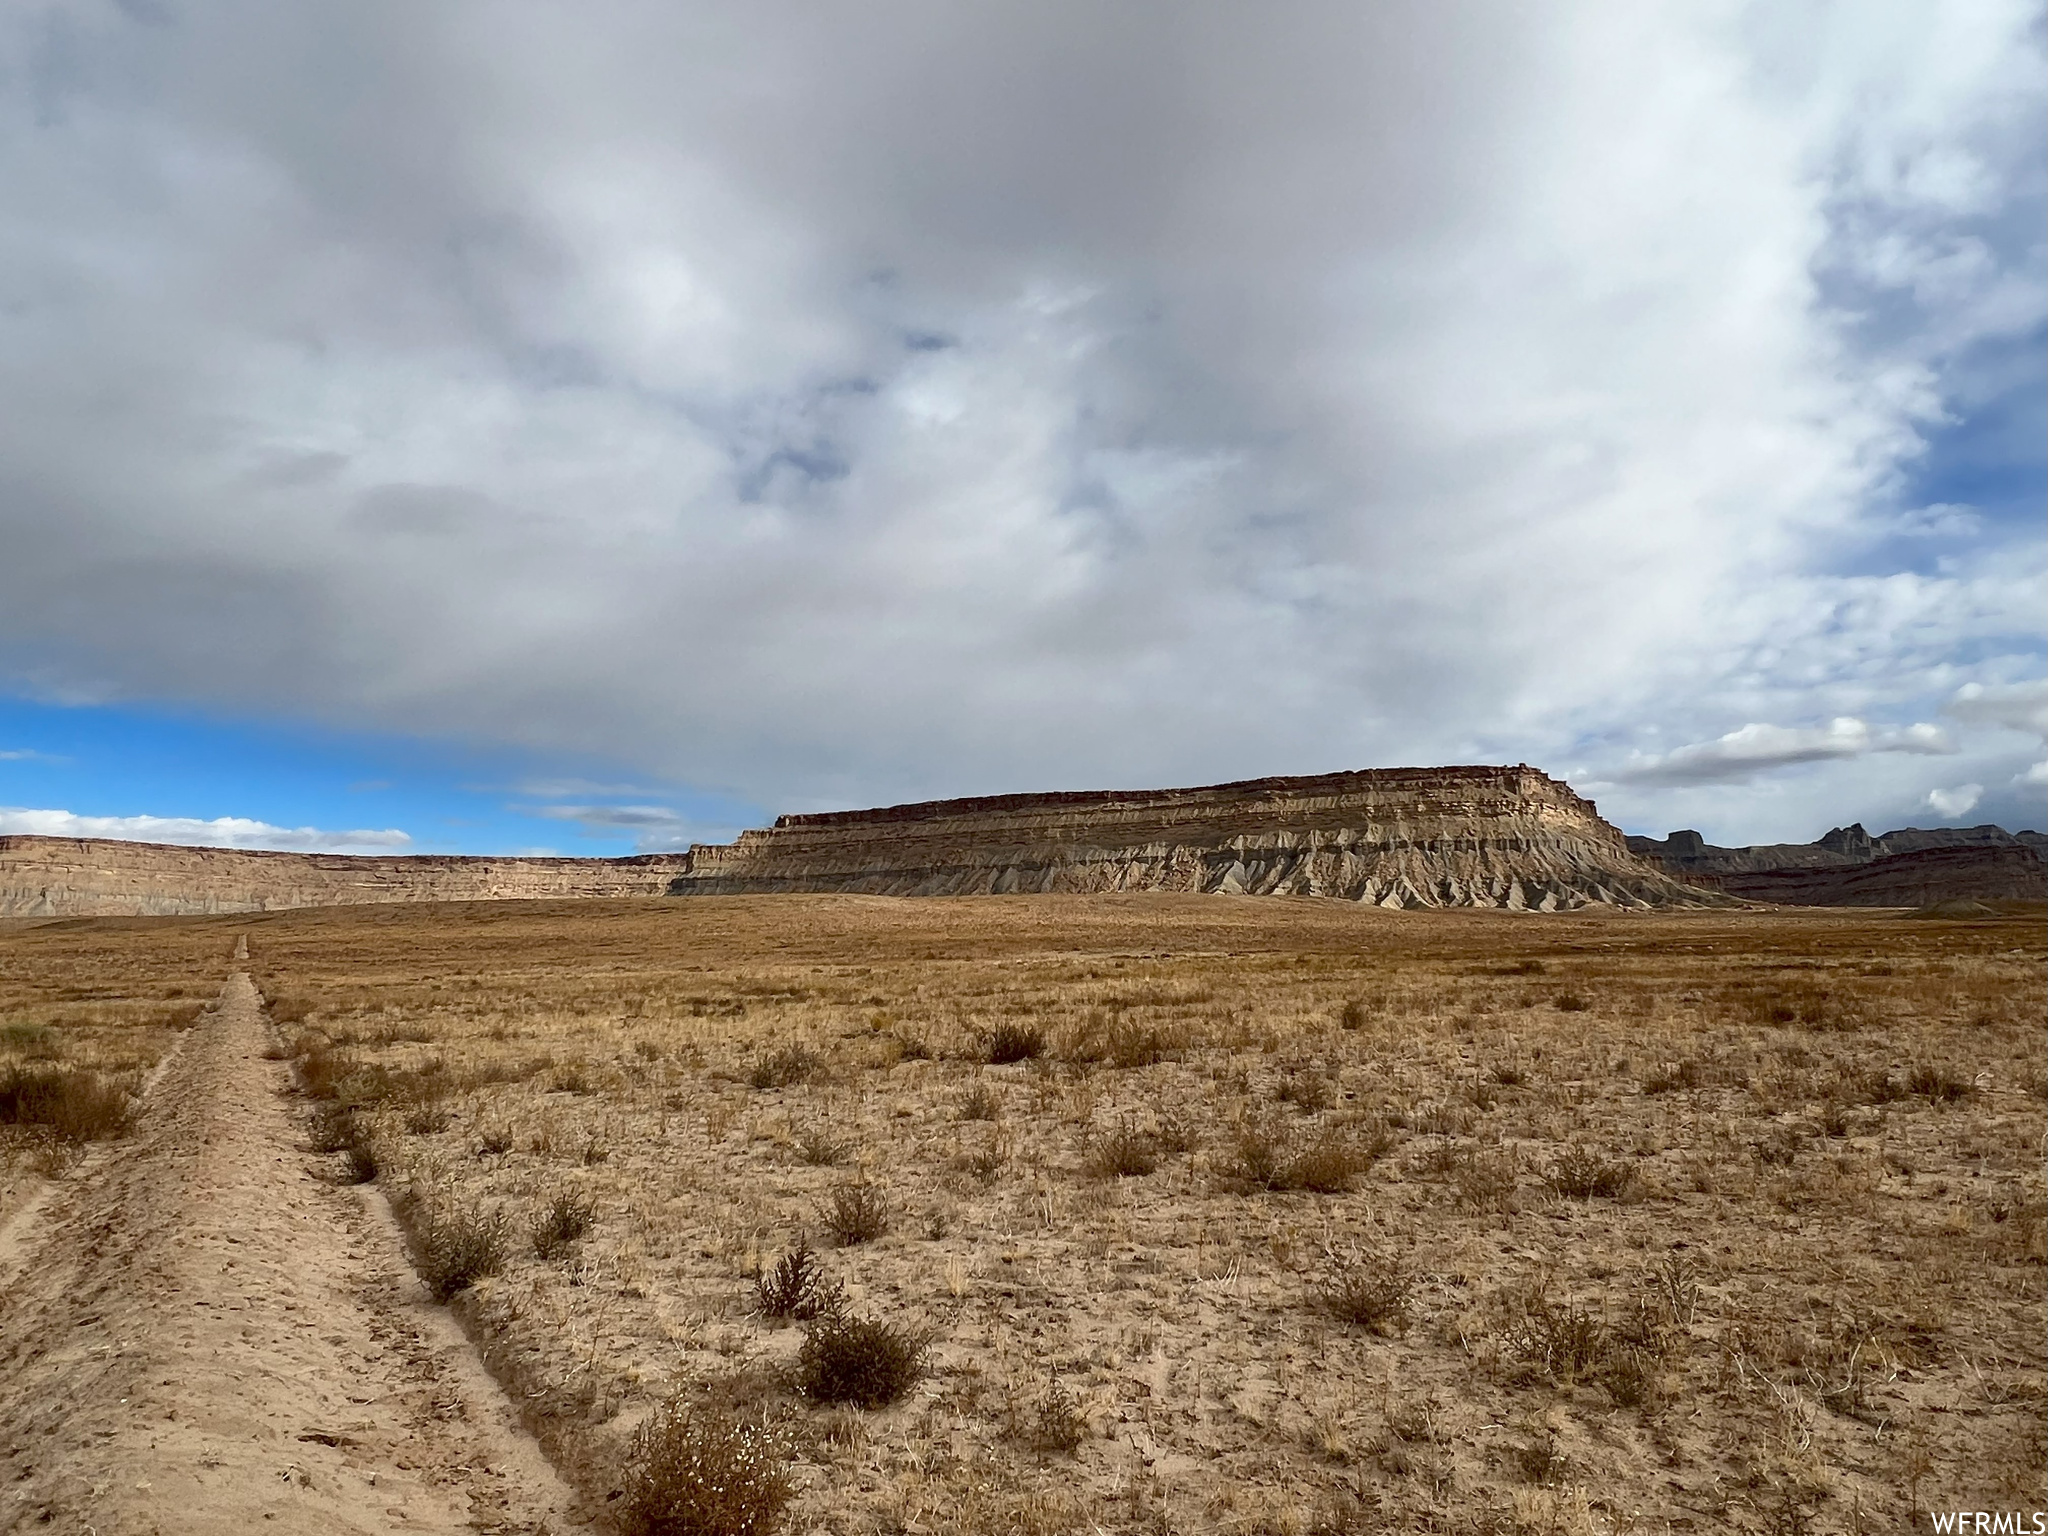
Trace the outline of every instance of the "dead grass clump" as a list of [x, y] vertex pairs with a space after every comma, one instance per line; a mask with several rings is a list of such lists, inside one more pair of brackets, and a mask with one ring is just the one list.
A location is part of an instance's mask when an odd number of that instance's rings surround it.
[[1568, 990], [1555, 994], [1551, 1000], [1552, 1006], [1557, 1012], [1576, 1013], [1588, 1011], [1591, 1006], [1589, 1000], [1577, 992]]
[[1001, 1106], [1001, 1097], [989, 1084], [978, 1082], [962, 1098], [960, 1104], [960, 1119], [972, 1121], [993, 1121], [999, 1117]]
[[529, 1223], [528, 1234], [535, 1257], [545, 1261], [551, 1261], [565, 1254], [590, 1231], [595, 1219], [595, 1205], [590, 1199], [566, 1191], [557, 1194], [545, 1208], [535, 1214]]
[[40, 1128], [66, 1142], [79, 1143], [118, 1136], [128, 1128], [133, 1114], [128, 1094], [118, 1085], [104, 1081], [97, 1072], [84, 1068], [59, 1066], [15, 1065], [0, 1073], [0, 1124]]
[[634, 1432], [618, 1523], [629, 1536], [766, 1536], [778, 1528], [795, 1491], [787, 1471], [785, 1451], [765, 1429], [688, 1407], [674, 1400], [661, 1406]]
[[1543, 961], [1532, 958], [1525, 958], [1498, 968], [1497, 974], [1503, 976], [1528, 976], [1546, 974], [1547, 968]]
[[[420, 1212], [412, 1224], [416, 1268], [435, 1299], [444, 1302], [480, 1279], [501, 1273], [505, 1258], [506, 1222], [501, 1212], [481, 1213], [459, 1212], [446, 1218]], [[418, 1212], [417, 1202], [407, 1202]]]
[[331, 1099], [336, 1097], [342, 1083], [357, 1071], [357, 1064], [352, 1057], [335, 1048], [331, 1041], [317, 1034], [309, 1033], [299, 1036], [293, 1047], [296, 1077], [301, 1092], [314, 1099]]
[[1357, 1177], [1370, 1169], [1391, 1143], [1391, 1135], [1383, 1128], [1364, 1138], [1333, 1129], [1304, 1140], [1270, 1125], [1249, 1124], [1239, 1131], [1232, 1156], [1222, 1170], [1226, 1181], [1245, 1189], [1339, 1193], [1348, 1190]]
[[409, 1109], [404, 1117], [405, 1130], [411, 1135], [434, 1135], [444, 1131], [453, 1123], [453, 1114], [438, 1103], [426, 1102]]
[[817, 1073], [822, 1064], [815, 1053], [802, 1046], [786, 1046], [763, 1057], [754, 1064], [748, 1076], [749, 1085], [758, 1090], [782, 1089], [807, 1080]]
[[1345, 1254], [1330, 1250], [1325, 1256], [1325, 1275], [1317, 1293], [1323, 1308], [1341, 1320], [1386, 1337], [1405, 1330], [1412, 1287], [1411, 1277], [1394, 1261], [1377, 1254]]
[[1087, 1170], [1099, 1178], [1137, 1177], [1151, 1174], [1157, 1170], [1159, 1152], [1153, 1137], [1123, 1120], [1112, 1130], [1092, 1138], [1086, 1161]]
[[986, 1043], [985, 1058], [990, 1065], [1005, 1065], [1039, 1058], [1045, 1053], [1047, 1046], [1046, 1032], [1040, 1025], [1005, 1022], [995, 1026], [989, 1033]]
[[864, 1179], [840, 1185], [820, 1217], [841, 1247], [860, 1245], [885, 1235], [890, 1227], [890, 1218], [886, 1203], [879, 1189]]
[[844, 1162], [849, 1154], [849, 1146], [818, 1127], [808, 1127], [795, 1138], [796, 1149], [801, 1160], [809, 1166], [835, 1166]]
[[1328, 1079], [1319, 1073], [1288, 1074], [1275, 1088], [1275, 1097], [1279, 1102], [1292, 1105], [1307, 1114], [1316, 1114], [1327, 1108], [1333, 1098], [1333, 1089]]
[[1021, 1415], [1012, 1432], [1038, 1454], [1072, 1454], [1087, 1439], [1088, 1425], [1075, 1399], [1056, 1379], [1032, 1404], [1027, 1414]]
[[1120, 1019], [1109, 1028], [1105, 1041], [1106, 1057], [1112, 1065], [1121, 1069], [1136, 1069], [1156, 1065], [1167, 1059], [1172, 1046], [1165, 1034], [1157, 1028], [1142, 1026]]
[[1342, 1029], [1355, 1032], [1364, 1028], [1372, 1019], [1386, 1010], [1387, 1000], [1383, 994], [1370, 997], [1350, 999], [1344, 1004], [1339, 1013], [1339, 1024]]
[[1566, 1148], [1543, 1175], [1544, 1183], [1557, 1195], [1571, 1199], [1620, 1198], [1632, 1192], [1636, 1179], [1635, 1167], [1628, 1162], [1606, 1158], [1596, 1151], [1581, 1144]]
[[267, 1012], [273, 1024], [282, 1027], [304, 1023], [312, 1010], [309, 1000], [298, 996], [282, 996], [267, 1003]]
[[1938, 1103], [1956, 1103], [1973, 1097], [1976, 1091], [1973, 1083], [1930, 1064], [1920, 1064], [1909, 1070], [1903, 1085], [1906, 1093]]
[[814, 1402], [877, 1409], [900, 1400], [925, 1374], [929, 1340], [922, 1331], [880, 1320], [835, 1313], [819, 1317], [809, 1329], [796, 1363], [797, 1383], [802, 1395]]
[[762, 1315], [772, 1318], [808, 1321], [839, 1312], [844, 1307], [844, 1288], [827, 1274], [822, 1261], [805, 1238], [799, 1235], [798, 1241], [755, 1279], [756, 1305]]

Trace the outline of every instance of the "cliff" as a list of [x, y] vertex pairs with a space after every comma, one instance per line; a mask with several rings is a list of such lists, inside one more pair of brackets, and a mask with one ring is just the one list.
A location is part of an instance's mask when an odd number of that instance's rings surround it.
[[930, 895], [1157, 890], [1233, 894], [1327, 896], [1397, 907], [1487, 907], [1549, 911], [1595, 904], [1635, 907], [1713, 903], [1725, 899], [1689, 886], [1629, 851], [1623, 835], [1566, 785], [1525, 766], [1378, 770], [1258, 780], [1187, 789], [1029, 794], [929, 802], [872, 810], [779, 817], [772, 828], [747, 832], [731, 845], [698, 845], [669, 888], [676, 895], [806, 892]]
[[0, 916], [146, 916], [227, 913], [342, 904], [523, 898], [569, 898], [660, 894], [689, 861], [683, 853], [609, 859], [418, 856], [368, 857], [190, 847], [105, 840], [0, 836]]
[[1834, 829], [1813, 843], [1723, 848], [1707, 844], [1696, 831], [1674, 831], [1666, 839], [1628, 838], [1630, 848], [1677, 878], [1744, 899], [1789, 904], [1917, 907], [1944, 901], [2048, 901], [2048, 838], [2037, 832], [2011, 833], [1992, 825], [1971, 828], [1901, 829], [1873, 836], [1859, 824]]

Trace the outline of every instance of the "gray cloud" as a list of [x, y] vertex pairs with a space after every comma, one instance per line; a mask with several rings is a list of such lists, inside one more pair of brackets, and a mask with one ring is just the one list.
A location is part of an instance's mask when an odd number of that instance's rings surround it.
[[1685, 745], [1663, 755], [1640, 755], [1610, 775], [1611, 782], [1659, 785], [1686, 785], [1749, 779], [1780, 768], [1879, 753], [1950, 756], [1959, 750], [1940, 728], [1921, 722], [1896, 731], [1875, 731], [1864, 721], [1844, 715], [1822, 727], [1788, 728], [1753, 722], [1709, 741]]
[[[1835, 555], [1898, 528], [1900, 483], [1980, 344], [2037, 326], [2039, 40], [2025, 4], [1819, 12], [1674, 6], [1078, 4], [649, 4], [282, 7], [167, 7], [158, 26], [77, 2], [0, 21], [0, 191], [10, 211], [0, 268], [0, 673], [50, 696], [192, 700], [342, 724], [612, 756], [629, 772], [794, 808], [1000, 788], [1154, 782], [1478, 756], [1564, 763], [1589, 740], [1680, 764], [1718, 721], [1854, 716], [1882, 736], [1956, 690], [2039, 671], [2038, 548], [1952, 510], [1913, 527], [1942, 557], [1932, 574], [1845, 571]], [[1927, 787], [1903, 776], [1816, 787], [1916, 802]], [[1821, 753], [1840, 770], [1898, 755]]]
[[649, 805], [540, 805], [514, 807], [528, 815], [578, 823], [591, 835], [614, 835], [622, 833], [632, 836], [638, 853], [682, 850], [697, 842], [729, 841], [738, 829], [691, 818], [668, 807]]

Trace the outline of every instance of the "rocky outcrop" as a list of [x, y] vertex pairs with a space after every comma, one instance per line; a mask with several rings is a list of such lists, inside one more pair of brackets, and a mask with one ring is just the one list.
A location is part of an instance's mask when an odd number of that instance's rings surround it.
[[1666, 839], [1628, 838], [1630, 848], [1680, 879], [1748, 900], [1788, 904], [1921, 907], [1949, 901], [2048, 901], [2048, 836], [2035, 832], [2012, 833], [1991, 825], [1972, 828], [1901, 829], [1872, 837], [1859, 823], [1833, 829], [1814, 843], [1723, 848], [1705, 843], [1697, 831], [1674, 831]]
[[192, 915], [362, 903], [658, 895], [690, 861], [683, 853], [613, 859], [412, 856], [370, 857], [188, 847], [107, 840], [0, 836], [0, 917]]
[[731, 845], [698, 845], [670, 888], [677, 895], [842, 892], [913, 896], [1064, 892], [1166, 891], [1335, 897], [1393, 907], [1482, 907], [1549, 911], [1597, 904], [1637, 907], [1716, 903], [1727, 899], [1693, 888], [1630, 851], [1622, 834], [1565, 784], [1523, 766], [1380, 770], [1256, 780], [1190, 789], [1029, 794], [940, 801], [861, 811], [779, 817], [772, 828], [746, 832]]

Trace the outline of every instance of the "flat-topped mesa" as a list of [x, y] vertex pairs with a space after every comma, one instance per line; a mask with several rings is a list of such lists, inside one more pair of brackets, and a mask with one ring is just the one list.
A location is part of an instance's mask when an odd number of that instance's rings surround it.
[[1017, 794], [778, 818], [773, 828], [745, 832], [731, 845], [698, 845], [668, 889], [676, 895], [829, 892], [916, 896], [1145, 891], [1334, 897], [1393, 907], [1479, 907], [1550, 911], [1599, 904], [1626, 907], [1721, 904], [1728, 899], [1687, 885], [1630, 851], [1620, 830], [1600, 818], [1594, 804], [1536, 769], [1522, 766], [1388, 769], [1261, 779], [1188, 789]]
[[614, 859], [437, 856], [433, 855], [363, 856], [193, 847], [112, 840], [0, 836], [0, 917], [197, 915], [369, 903], [660, 895], [676, 873], [689, 867], [688, 855], [666, 854]]

